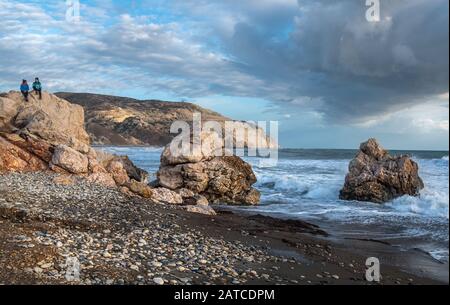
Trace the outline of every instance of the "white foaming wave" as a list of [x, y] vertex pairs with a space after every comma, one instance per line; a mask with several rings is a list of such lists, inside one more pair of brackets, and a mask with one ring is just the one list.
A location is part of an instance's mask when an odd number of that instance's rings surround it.
[[297, 197], [300, 193], [301, 198], [316, 199], [322, 199], [333, 200], [337, 199], [342, 182], [339, 176], [338, 177], [330, 176], [325, 177], [313, 176], [308, 177], [300, 175], [293, 175], [278, 173], [266, 174], [268, 173], [259, 173], [257, 187], [273, 189], [271, 190], [285, 193], [286, 197], [293, 196]]
[[449, 161], [449, 156], [446, 156], [442, 157], [442, 160], [447, 161]]
[[399, 212], [415, 214], [436, 217], [441, 217], [449, 219], [449, 196], [448, 192], [426, 189], [421, 192], [420, 197], [404, 196], [396, 199], [389, 204], [392, 208]]

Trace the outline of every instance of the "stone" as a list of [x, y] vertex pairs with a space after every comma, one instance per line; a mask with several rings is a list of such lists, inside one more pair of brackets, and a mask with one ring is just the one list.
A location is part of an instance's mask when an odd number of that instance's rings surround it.
[[58, 145], [55, 149], [51, 162], [55, 165], [60, 167], [74, 174], [83, 174], [88, 172], [88, 166], [89, 164], [87, 156], [65, 145]]
[[90, 183], [101, 185], [108, 187], [116, 187], [116, 183], [112, 176], [110, 174], [106, 173], [96, 172], [98, 173], [94, 173], [88, 176], [87, 179]]
[[193, 191], [183, 188], [179, 189], [178, 188], [177, 192], [183, 199], [193, 197], [195, 196], [195, 193]]
[[164, 188], [155, 188], [154, 190], [153, 188], [153, 193], [152, 200], [156, 201], [159, 203], [161, 203], [179, 205], [183, 204], [183, 199], [181, 195], [171, 190]]
[[24, 172], [43, 171], [48, 169], [48, 164], [35, 155], [26, 150], [19, 147], [15, 145], [10, 142], [0, 134], [0, 173], [7, 172]]
[[418, 164], [406, 155], [396, 156], [392, 156], [378, 143], [376, 139], [369, 139], [368, 141], [361, 144], [360, 149], [356, 156], [349, 164], [349, 172], [346, 177], [344, 186], [340, 193], [340, 199], [345, 200], [350, 200], [367, 201], [377, 203], [384, 203], [404, 195], [417, 196], [420, 194], [420, 190], [424, 188], [424, 184], [418, 173], [419, 171]]
[[14, 103], [3, 101], [0, 106], [8, 110], [3, 116], [3, 121], [8, 121], [18, 128], [25, 130], [53, 144], [64, 144], [70, 146], [75, 149], [71, 144], [82, 144], [89, 145], [89, 137], [84, 128], [84, 111], [81, 106], [72, 104], [66, 101], [46, 92], [42, 92], [42, 100], [38, 100], [35, 96], [31, 95], [29, 102], [25, 103], [20, 92], [15, 91], [11, 91], [2, 99], [13, 100]]
[[[118, 156], [98, 151], [89, 146], [89, 137], [84, 128], [84, 112], [82, 106], [74, 105], [49, 93], [43, 91], [42, 100], [38, 100], [35, 95], [30, 95], [30, 100], [26, 104], [20, 92], [11, 91], [0, 96], [0, 173], [11, 172], [34, 172], [50, 170], [62, 176], [55, 179], [54, 183], [65, 185], [71, 184], [68, 178], [62, 178], [71, 174], [84, 177], [91, 183], [103, 185], [109, 187], [125, 187], [133, 189], [135, 194], [149, 198], [152, 190], [146, 184], [148, 173], [135, 166], [128, 157]], [[132, 183], [131, 180], [137, 181]]]
[[144, 183], [138, 182], [134, 180], [131, 180], [131, 181], [127, 186], [131, 192], [145, 198], [151, 198], [153, 195], [153, 190], [151, 187]]
[[215, 156], [219, 156], [223, 155], [223, 147], [224, 143], [217, 133], [213, 132], [202, 132], [199, 137], [201, 140], [201, 145], [198, 145], [198, 149], [195, 149], [196, 146], [192, 145], [194, 148], [192, 151], [186, 152], [181, 148], [176, 145], [178, 143], [174, 141], [165, 147], [161, 156], [161, 165], [174, 165], [188, 163], [196, 163], [214, 158]]
[[[186, 156], [172, 155], [172, 150], [169, 144], [163, 152], [161, 159], [161, 166], [157, 174], [158, 184], [173, 191], [183, 192], [185, 198], [194, 197], [186, 195], [187, 191], [205, 197], [209, 203], [256, 205], [260, 200], [260, 193], [251, 186], [256, 182], [256, 177], [250, 165], [238, 157], [234, 156], [216, 157], [213, 153], [223, 148], [212, 145], [213, 149], [207, 149], [200, 155]], [[191, 200], [187, 200], [188, 205], [193, 205]], [[214, 139], [211, 135], [208, 139]]]
[[64, 185], [66, 186], [75, 184], [76, 181], [75, 180], [72, 176], [66, 175], [61, 175], [59, 176], [58, 176], [53, 179], [53, 183], [57, 184], [58, 185]]
[[122, 186], [123, 186], [130, 182], [130, 178], [124, 168], [122, 163], [118, 161], [111, 161], [108, 165], [106, 169], [112, 176], [117, 185]]
[[164, 285], [164, 279], [159, 277], [157, 277], [153, 279], [154, 283], [158, 285]]
[[186, 205], [188, 206], [184, 206], [184, 209], [188, 211], [188, 212], [206, 215], [213, 216], [217, 215], [217, 214], [214, 210], [214, 209], [209, 206], [195, 205]]

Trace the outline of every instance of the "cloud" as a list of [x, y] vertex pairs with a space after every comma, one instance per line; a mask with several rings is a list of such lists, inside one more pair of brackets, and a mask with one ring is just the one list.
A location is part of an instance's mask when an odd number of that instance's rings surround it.
[[[162, 91], [175, 98], [201, 98], [216, 95], [263, 99], [273, 103], [272, 113], [289, 114], [291, 118], [308, 116], [322, 124], [377, 124], [381, 118], [408, 108], [427, 104], [438, 95], [448, 96], [449, 53], [448, 40], [448, 0], [413, 0], [381, 1], [381, 22], [372, 24], [366, 20], [364, 1], [356, 0], [249, 0], [245, 1], [193, 0], [176, 0], [172, 1], [146, 0], [135, 2], [134, 7], [122, 1], [83, 1], [81, 22], [77, 24], [65, 22], [64, 2], [52, 5], [42, 4], [38, 1], [20, 1], [0, 0], [0, 59], [0, 89], [17, 88], [17, 81], [24, 77], [31, 78], [39, 74], [51, 90], [88, 91], [110, 93], [138, 90], [149, 94]], [[416, 123], [439, 129], [446, 126], [445, 119], [430, 117], [433, 123], [425, 119]]]

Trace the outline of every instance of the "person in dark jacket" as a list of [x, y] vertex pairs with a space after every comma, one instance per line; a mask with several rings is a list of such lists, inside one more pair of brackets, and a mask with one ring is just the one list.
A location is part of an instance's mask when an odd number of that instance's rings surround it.
[[28, 102], [29, 85], [28, 84], [26, 80], [23, 80], [21, 86], [20, 85], [20, 90], [24, 97], [26, 102]]
[[32, 86], [34, 92], [39, 95], [39, 99], [42, 99], [42, 88], [41, 84], [39, 80], [39, 78], [35, 78], [35, 80]]

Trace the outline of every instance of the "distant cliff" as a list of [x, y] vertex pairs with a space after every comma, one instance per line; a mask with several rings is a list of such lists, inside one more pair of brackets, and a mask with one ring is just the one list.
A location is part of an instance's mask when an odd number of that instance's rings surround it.
[[[220, 122], [232, 120], [222, 115], [191, 103], [181, 102], [170, 102], [155, 100], [138, 100], [130, 98], [84, 93], [65, 93], [61, 92], [56, 95], [72, 103], [83, 106], [85, 111], [85, 119], [86, 129], [90, 136], [92, 144], [107, 145], [139, 145], [162, 146], [169, 144], [175, 135], [170, 134], [170, 127], [173, 122], [177, 120], [192, 122], [192, 116], [195, 111], [201, 113], [203, 122], [212, 120]], [[263, 142], [266, 140], [265, 135], [261, 133]]]

